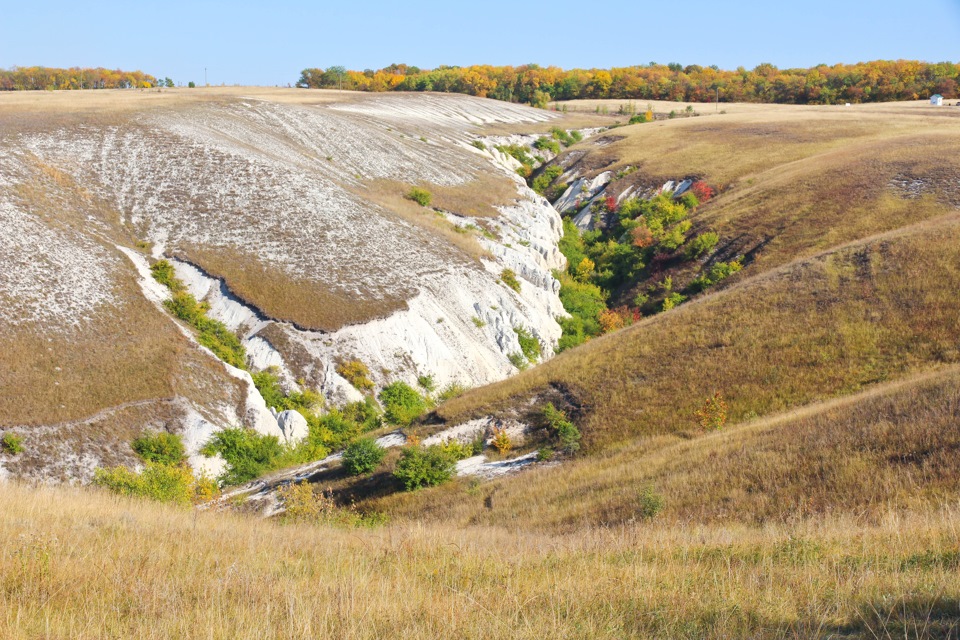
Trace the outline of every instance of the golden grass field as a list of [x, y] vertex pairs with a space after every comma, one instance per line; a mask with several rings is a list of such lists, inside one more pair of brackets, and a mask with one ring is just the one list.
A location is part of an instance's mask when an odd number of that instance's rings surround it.
[[690, 637], [695, 638], [875, 637], [956, 638], [960, 616], [957, 539], [960, 521], [956, 506], [919, 511], [892, 511], [869, 523], [847, 514], [760, 527], [744, 524], [650, 523], [580, 531], [571, 535], [531, 534], [498, 527], [398, 524], [375, 530], [343, 530], [260, 521], [224, 513], [197, 513], [75, 489], [34, 488], [0, 485], [4, 508], [0, 526], [0, 636], [13, 640], [41, 638], [546, 638]]

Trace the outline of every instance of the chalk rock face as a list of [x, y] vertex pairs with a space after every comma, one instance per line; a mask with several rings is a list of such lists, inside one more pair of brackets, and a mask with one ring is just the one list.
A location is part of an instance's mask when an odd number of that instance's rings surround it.
[[278, 413], [277, 420], [280, 430], [288, 444], [297, 444], [306, 438], [309, 432], [309, 428], [306, 419], [298, 412], [291, 409]]

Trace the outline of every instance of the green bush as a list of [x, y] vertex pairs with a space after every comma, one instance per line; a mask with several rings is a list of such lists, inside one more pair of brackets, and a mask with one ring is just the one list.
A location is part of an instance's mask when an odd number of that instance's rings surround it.
[[580, 447], [580, 441], [582, 436], [578, 428], [569, 420], [564, 412], [558, 409], [551, 403], [547, 403], [542, 410], [542, 415], [546, 423], [547, 428], [555, 435], [561, 448], [570, 453], [577, 451]]
[[634, 115], [629, 119], [628, 124], [632, 125], [640, 123], [647, 123], [647, 118], [645, 113], [644, 113]]
[[639, 492], [638, 497], [637, 514], [640, 519], [645, 520], [650, 520], [656, 517], [663, 509], [665, 505], [665, 500], [660, 494], [656, 493], [651, 485], [647, 485]]
[[360, 475], [374, 471], [386, 455], [386, 449], [378, 444], [371, 438], [360, 438], [349, 444], [343, 452], [343, 466], [350, 475]]
[[502, 272], [500, 277], [501, 281], [516, 292], [519, 293], [521, 288], [520, 283], [516, 276], [515, 272], [510, 269], [504, 269]]
[[151, 266], [151, 272], [154, 279], [174, 292], [181, 291], [185, 288], [184, 284], [176, 277], [173, 265], [168, 260], [159, 260]]
[[268, 407], [272, 407], [279, 412], [290, 410], [296, 410], [309, 419], [309, 416], [322, 408], [324, 401], [320, 394], [310, 389], [288, 393], [283, 390], [279, 380], [277, 367], [271, 367], [262, 371], [251, 374], [254, 383]]
[[337, 373], [349, 382], [352, 386], [361, 391], [369, 391], [374, 388], [374, 384], [370, 378], [370, 372], [366, 365], [361, 361], [356, 359], [343, 362], [337, 365], [336, 369]]
[[343, 416], [346, 420], [354, 423], [359, 426], [361, 431], [365, 432], [377, 429], [383, 426], [383, 419], [382, 412], [375, 399], [371, 396], [367, 396], [363, 400], [346, 404], [342, 411]]
[[487, 150], [486, 146], [481, 140], [477, 139], [478, 140], [473, 140], [471, 143], [474, 147], [482, 151], [486, 151]]
[[566, 147], [571, 145], [577, 141], [572, 135], [565, 130], [555, 127], [551, 129], [552, 137], [562, 143]]
[[560, 144], [555, 140], [545, 137], [540, 137], [535, 141], [533, 145], [536, 149], [543, 150], [549, 150], [555, 155], [560, 154]]
[[689, 191], [678, 198], [678, 202], [682, 205], [689, 210], [692, 210], [699, 206], [699, 201], [695, 194]]
[[412, 187], [405, 197], [410, 200], [411, 200], [424, 207], [428, 207], [431, 203], [432, 195], [428, 190], [418, 187]]
[[427, 407], [425, 400], [421, 394], [407, 384], [401, 381], [396, 381], [382, 390], [379, 396], [380, 401], [384, 408], [386, 418], [390, 423], [401, 426], [408, 425], [425, 411]]
[[529, 362], [534, 363], [540, 358], [542, 351], [542, 346], [539, 340], [535, 337], [524, 327], [514, 327], [513, 329], [516, 335], [523, 354]]
[[131, 445], [133, 449], [144, 461], [169, 465], [179, 465], [184, 462], [186, 458], [184, 446], [181, 439], [178, 435], [163, 431], [154, 433], [146, 433], [135, 439]]
[[226, 429], [216, 433], [211, 440], [201, 449], [201, 453], [210, 456], [218, 453], [228, 462], [229, 468], [221, 480], [226, 484], [240, 484], [253, 479], [273, 469], [284, 451], [277, 436], [264, 435], [250, 429], [239, 427]]
[[[500, 145], [494, 148], [512, 157], [522, 164], [528, 173], [535, 161], [527, 152], [527, 148], [520, 145]], [[527, 175], [523, 173], [520, 175]]]
[[6, 451], [12, 455], [17, 455], [23, 452], [24, 449], [21, 438], [12, 433], [5, 433], [1, 439], [0, 437], [0, 448]]
[[543, 170], [531, 183], [531, 188], [539, 194], [543, 195], [552, 182], [563, 173], [563, 169], [557, 165], [550, 165]]
[[692, 260], [710, 251], [715, 247], [719, 240], [719, 235], [713, 232], [705, 232], [695, 237], [688, 245], [686, 254], [688, 259]]
[[99, 468], [95, 470], [93, 484], [110, 490], [121, 495], [146, 498], [161, 502], [170, 502], [183, 505], [190, 505], [197, 494], [197, 482], [188, 468], [148, 462], [142, 473], [137, 473], [121, 466], [110, 469]]
[[[352, 419], [342, 411], [334, 410], [319, 416], [312, 416], [308, 418], [308, 436], [305, 442], [299, 444], [298, 449], [308, 449], [299, 453], [300, 462], [318, 458], [317, 454], [309, 450], [311, 448], [325, 455], [327, 450], [340, 448], [359, 436], [364, 429], [364, 425]], [[355, 412], [360, 407], [354, 407]]]
[[423, 389], [426, 393], [430, 393], [434, 391], [436, 387], [436, 383], [434, 378], [431, 374], [426, 374], [418, 377], [417, 382], [419, 387]]
[[662, 311], [667, 311], [672, 309], [679, 305], [686, 300], [686, 297], [677, 292], [673, 292], [664, 299], [662, 305]]
[[[475, 442], [464, 443], [454, 439], [449, 439], [437, 446], [456, 461], [465, 459], [475, 455]], [[482, 433], [481, 435], [481, 444], [482, 442]]]
[[522, 352], [513, 352], [507, 356], [512, 365], [520, 371], [524, 371], [529, 367], [529, 363], [528, 359], [524, 356]]
[[199, 302], [186, 291], [182, 283], [172, 275], [172, 267], [168, 261], [159, 261], [152, 267], [154, 278], [169, 287], [173, 294], [171, 299], [164, 301], [164, 305], [174, 316], [192, 326], [198, 333], [198, 342], [212, 351], [220, 359], [235, 367], [242, 369], [246, 368], [246, 354], [239, 337], [222, 323], [205, 316], [210, 307], [205, 303]]
[[439, 485], [450, 480], [455, 472], [456, 458], [437, 444], [426, 448], [419, 446], [405, 448], [401, 453], [401, 457], [394, 472], [394, 476], [403, 483], [406, 490], [411, 491], [426, 487]]
[[435, 400], [440, 403], [450, 400], [459, 396], [466, 392], [470, 388], [457, 382], [451, 382], [438, 393]]

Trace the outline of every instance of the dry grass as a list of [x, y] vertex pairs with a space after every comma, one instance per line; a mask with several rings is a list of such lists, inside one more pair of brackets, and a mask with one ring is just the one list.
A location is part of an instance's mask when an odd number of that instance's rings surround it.
[[280, 268], [268, 264], [244, 250], [226, 246], [209, 246], [183, 245], [173, 252], [174, 256], [198, 266], [214, 278], [224, 279], [233, 294], [250, 306], [271, 319], [289, 322], [301, 328], [325, 331], [334, 331], [347, 324], [367, 322], [372, 318], [383, 317], [406, 307], [406, 294], [412, 295], [413, 291], [397, 291], [379, 298], [362, 298], [350, 292], [336, 290], [325, 282], [290, 275]]
[[924, 513], [889, 514], [875, 525], [841, 517], [757, 528], [743, 525], [683, 526], [650, 524], [564, 536], [518, 534], [491, 528], [456, 529], [414, 525], [356, 532], [262, 522], [223, 514], [193, 513], [76, 490], [2, 486], [0, 492], [5, 506], [0, 521], [0, 636], [13, 640], [55, 637], [219, 638], [392, 637], [404, 638], [683, 637], [891, 637], [956, 637], [960, 615], [960, 589], [956, 580], [959, 514], [953, 509]]
[[[0, 328], [0, 426], [31, 426], [79, 420], [112, 406], [180, 395], [202, 402], [220, 395], [216, 388], [235, 389], [236, 381], [226, 375], [219, 363], [203, 354], [184, 337], [165, 313], [144, 298], [135, 279], [133, 265], [112, 246], [115, 241], [133, 245], [133, 240], [119, 222], [119, 213], [66, 175], [46, 165], [37, 165], [36, 178], [17, 187], [17, 194], [24, 211], [44, 221], [52, 228], [87, 234], [116, 258], [119, 267], [110, 284], [117, 305], [103, 309], [80, 331], [30, 325]], [[204, 374], [185, 378], [178, 373], [186, 367]], [[88, 216], [100, 223], [92, 226]]]
[[891, 511], [935, 509], [941, 504], [956, 502], [960, 471], [954, 462], [960, 447], [960, 369], [956, 366], [873, 387], [866, 391], [763, 418], [743, 421], [712, 433], [691, 430], [677, 434], [643, 437], [555, 466], [548, 466], [523, 473], [523, 481], [504, 479], [482, 485], [464, 481], [436, 491], [388, 496], [371, 502], [369, 508], [382, 509], [404, 519], [426, 519], [463, 525], [475, 524], [570, 532], [598, 524], [615, 525], [641, 520], [641, 491], [650, 486], [666, 500], [659, 520], [674, 523], [787, 523], [814, 516], [852, 514], [874, 523]]

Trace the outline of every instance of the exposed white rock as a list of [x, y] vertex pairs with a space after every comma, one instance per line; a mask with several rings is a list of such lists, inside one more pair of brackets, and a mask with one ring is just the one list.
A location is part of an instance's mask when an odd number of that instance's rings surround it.
[[188, 457], [188, 462], [196, 475], [214, 479], [223, 474], [227, 468], [227, 463], [218, 453], [211, 457], [204, 456], [200, 453], [200, 449], [211, 440], [214, 434], [223, 427], [212, 423], [191, 408], [183, 422], [183, 429], [180, 435]]
[[538, 450], [512, 459], [490, 461], [483, 455], [479, 455], [459, 461], [456, 467], [456, 475], [461, 476], [474, 476], [488, 479], [516, 472], [537, 462], [539, 454]]
[[277, 422], [280, 429], [287, 444], [296, 445], [307, 437], [309, 433], [309, 427], [307, 421], [299, 412], [292, 410], [287, 410], [280, 412], [277, 416]]
[[564, 193], [554, 204], [554, 208], [562, 213], [572, 209], [579, 210], [610, 183], [613, 178], [612, 172], [606, 171], [601, 173], [592, 179], [580, 178], [571, 183]]
[[195, 266], [176, 259], [170, 259], [177, 277], [185, 284], [188, 292], [198, 300], [203, 300], [210, 305], [209, 315], [224, 323], [231, 330], [237, 332], [244, 330], [252, 332], [264, 327], [267, 323], [260, 318], [249, 306], [243, 304], [230, 293], [221, 281], [208, 276]]

